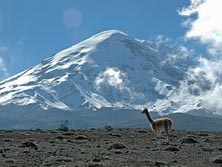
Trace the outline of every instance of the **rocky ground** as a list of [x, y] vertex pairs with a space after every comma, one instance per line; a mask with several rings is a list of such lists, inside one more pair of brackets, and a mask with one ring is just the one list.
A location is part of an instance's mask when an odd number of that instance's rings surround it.
[[170, 144], [164, 143], [165, 138], [161, 138], [161, 142], [157, 143], [153, 132], [147, 129], [112, 129], [111, 127], [107, 127], [103, 129], [78, 130], [74, 130], [66, 132], [50, 131], [0, 131], [0, 167], [14, 166], [16, 167], [25, 166], [29, 167], [40, 166], [44, 167], [53, 166], [67, 167], [78, 166], [95, 167], [110, 166], [114, 167], [123, 166], [133, 166], [137, 167], [141, 166], [162, 167], [186, 167], [217, 167], [222, 166], [222, 133], [216, 132], [197, 132], [173, 131], [170, 140]]

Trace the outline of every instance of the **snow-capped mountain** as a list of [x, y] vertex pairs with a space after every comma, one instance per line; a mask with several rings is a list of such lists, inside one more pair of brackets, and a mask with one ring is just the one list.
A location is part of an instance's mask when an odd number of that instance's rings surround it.
[[83, 109], [91, 109], [95, 110], [104, 108], [121, 109], [139, 109], [144, 106], [148, 106], [153, 110], [166, 114], [176, 112], [188, 112], [188, 111], [201, 108], [198, 104], [193, 104], [182, 111], [178, 99], [175, 103], [175, 93], [180, 86], [182, 81], [186, 75], [187, 69], [186, 65], [181, 66], [181, 61], [168, 59], [172, 55], [180, 57], [182, 53], [166, 46], [156, 44], [152, 42], [144, 41], [135, 39], [122, 32], [115, 30], [111, 30], [102, 32], [93, 36], [88, 39], [58, 53], [52, 57], [42, 61], [41, 63], [27, 70], [0, 82], [0, 112], [10, 113], [17, 112], [17, 114], [34, 112], [55, 111], [64, 111], [71, 112]]
[[[95, 109], [103, 107], [126, 108], [136, 108], [141, 105], [154, 102], [158, 99], [163, 99], [173, 91], [178, 86], [178, 82], [183, 79], [184, 74], [184, 70], [163, 61], [159, 55], [160, 51], [148, 44], [132, 38], [122, 32], [113, 30], [100, 33], [80, 43], [62, 51], [52, 57], [43, 61], [34, 67], [18, 74], [0, 83], [0, 103], [2, 106], [15, 105], [22, 106], [37, 105], [39, 110], [46, 110], [50, 108], [55, 108], [63, 110], [71, 110], [84, 107], [91, 107]], [[166, 49], [165, 53], [171, 51]]]

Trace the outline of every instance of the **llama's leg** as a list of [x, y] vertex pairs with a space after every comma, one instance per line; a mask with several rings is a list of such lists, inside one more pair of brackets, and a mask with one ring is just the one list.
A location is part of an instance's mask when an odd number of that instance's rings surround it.
[[160, 138], [160, 132], [158, 130], [154, 133], [156, 133], [156, 143], [157, 145]]
[[167, 137], [167, 141], [165, 142], [169, 143], [169, 132], [170, 130], [169, 123], [166, 119], [164, 122], [164, 127]]
[[165, 129], [167, 136], [167, 143], [169, 143], [169, 139], [170, 135], [169, 130], [168, 128]]

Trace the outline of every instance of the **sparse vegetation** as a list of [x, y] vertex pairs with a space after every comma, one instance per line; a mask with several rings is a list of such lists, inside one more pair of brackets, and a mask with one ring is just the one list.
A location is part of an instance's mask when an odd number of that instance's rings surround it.
[[68, 124], [68, 120], [63, 121], [62, 119], [60, 126], [56, 129], [59, 131], [65, 131], [63, 132], [69, 131]]

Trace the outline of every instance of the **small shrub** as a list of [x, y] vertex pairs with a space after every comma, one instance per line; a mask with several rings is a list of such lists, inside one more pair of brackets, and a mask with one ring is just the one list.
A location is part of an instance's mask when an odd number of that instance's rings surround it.
[[66, 131], [64, 132], [69, 131], [68, 124], [68, 120], [64, 120], [66, 121], [61, 121], [61, 123], [59, 127], [56, 129], [59, 131]]

